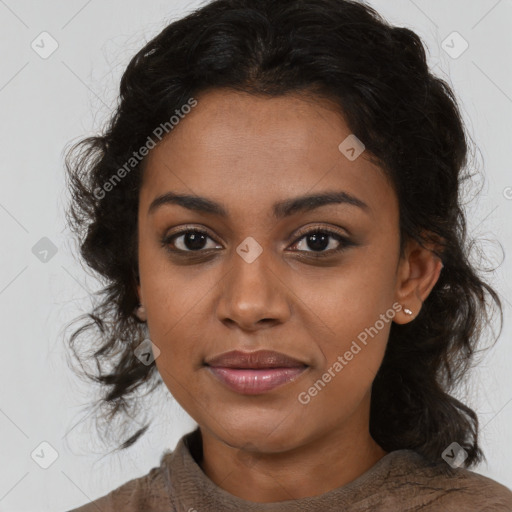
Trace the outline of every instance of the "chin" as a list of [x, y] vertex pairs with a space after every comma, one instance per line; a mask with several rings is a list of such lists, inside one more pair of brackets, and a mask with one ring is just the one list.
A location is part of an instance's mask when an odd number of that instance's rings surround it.
[[271, 415], [259, 413], [234, 415], [230, 417], [223, 416], [212, 429], [221, 440], [230, 446], [241, 449], [252, 449], [256, 451], [271, 453], [276, 453], [289, 450], [304, 442], [306, 430], [303, 421], [300, 429], [297, 429], [297, 420], [291, 413], [288, 417], [280, 413]]

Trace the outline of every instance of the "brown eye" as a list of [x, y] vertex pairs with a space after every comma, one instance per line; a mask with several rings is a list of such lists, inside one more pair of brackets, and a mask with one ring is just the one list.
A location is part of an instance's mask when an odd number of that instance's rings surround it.
[[298, 247], [299, 252], [303, 252], [312, 253], [312, 255], [327, 255], [339, 252], [343, 250], [347, 247], [354, 244], [349, 240], [338, 233], [327, 230], [314, 229], [304, 234], [292, 245]]
[[179, 252], [198, 252], [204, 250], [214, 249], [218, 247], [215, 243], [213, 247], [207, 247], [208, 239], [212, 240], [206, 232], [193, 229], [188, 229], [177, 233], [176, 233], [169, 237], [166, 237], [162, 242], [169, 250]]

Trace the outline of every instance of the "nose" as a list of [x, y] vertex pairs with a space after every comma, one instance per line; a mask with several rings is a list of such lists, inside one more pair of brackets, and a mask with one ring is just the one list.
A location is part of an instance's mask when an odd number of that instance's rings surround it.
[[230, 271], [226, 275], [219, 287], [219, 297], [217, 303], [217, 315], [219, 320], [231, 328], [235, 326], [246, 331], [253, 331], [281, 324], [287, 321], [291, 313], [289, 298], [291, 294], [276, 271], [272, 269], [264, 251], [257, 259], [249, 263], [235, 253], [232, 259]]

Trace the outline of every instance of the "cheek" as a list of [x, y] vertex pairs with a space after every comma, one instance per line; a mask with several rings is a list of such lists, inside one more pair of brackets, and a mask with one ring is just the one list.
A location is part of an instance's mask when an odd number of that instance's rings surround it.
[[[333, 399], [346, 393], [362, 396], [370, 387], [383, 359], [393, 319], [396, 313], [393, 307], [394, 297], [394, 271], [396, 264], [395, 255], [383, 249], [378, 253], [369, 248], [361, 252], [342, 269], [335, 279], [327, 279], [323, 282], [316, 309], [323, 324], [328, 327], [327, 336], [317, 337], [324, 361], [312, 377], [311, 381], [315, 382], [319, 379], [328, 380], [329, 394]], [[310, 336], [314, 338], [314, 332], [310, 332]]]
[[[140, 273], [144, 300], [148, 314], [148, 325], [156, 339], [167, 339], [166, 333], [171, 333], [182, 322], [187, 322], [189, 314], [199, 307], [211, 285], [208, 273], [204, 273], [201, 278], [194, 278], [198, 275], [192, 267], [172, 265], [166, 255], [159, 254], [155, 249], [144, 254], [141, 250]], [[164, 252], [163, 248], [160, 252]]]
[[332, 380], [333, 386], [354, 393], [363, 393], [366, 388], [370, 387], [383, 359], [386, 347], [392, 320], [382, 316], [383, 320], [377, 315], [371, 319], [365, 320], [353, 318], [349, 325], [340, 330], [336, 339], [330, 343], [324, 343], [322, 350], [326, 360], [324, 364], [318, 368], [313, 377], [314, 380], [321, 379], [330, 383]]
[[208, 315], [205, 309], [211, 301], [211, 297], [216, 281], [209, 278], [208, 273], [204, 273], [195, 280], [189, 271], [171, 271], [168, 264], [166, 269], [162, 272], [154, 271], [149, 273], [144, 284], [147, 304], [149, 334], [152, 341], [160, 350], [160, 354], [156, 361], [157, 367], [166, 383], [172, 384], [172, 377], [166, 377], [166, 371], [180, 381], [174, 385], [173, 389], [181, 384], [189, 387], [193, 384], [190, 375], [197, 369], [210, 345], [211, 341], [208, 329], [204, 327]]
[[383, 233], [369, 245], [360, 247], [350, 257], [346, 259], [338, 272], [331, 274], [330, 278], [323, 281], [321, 294], [322, 309], [335, 332], [344, 332], [354, 337], [365, 328], [373, 325], [380, 315], [390, 308], [394, 300], [395, 290], [396, 269], [398, 253], [394, 248], [394, 233]]
[[378, 316], [371, 323], [359, 320], [360, 328], [353, 325], [343, 331], [334, 343], [324, 344], [322, 351], [326, 360], [325, 364], [315, 369], [310, 378], [299, 390], [296, 398], [298, 402], [303, 405], [309, 418], [322, 416], [327, 421], [331, 421], [335, 424], [353, 413], [369, 393], [373, 382], [384, 357], [391, 321], [380, 320]]

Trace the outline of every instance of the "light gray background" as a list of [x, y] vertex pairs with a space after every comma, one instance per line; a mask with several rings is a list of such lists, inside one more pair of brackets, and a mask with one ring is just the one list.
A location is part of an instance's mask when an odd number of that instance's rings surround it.
[[[152, 428], [135, 446], [119, 455], [103, 457], [90, 426], [76, 425], [92, 395], [91, 389], [77, 380], [65, 361], [64, 326], [89, 307], [88, 296], [100, 286], [74, 258], [74, 243], [65, 227], [63, 212], [67, 200], [63, 169], [63, 149], [69, 142], [98, 131], [115, 104], [119, 80], [131, 56], [170, 21], [197, 6], [200, 2], [151, 0], [68, 1], [0, 0], [0, 26], [2, 65], [0, 70], [1, 146], [0, 225], [1, 229], [0, 308], [2, 315], [2, 356], [0, 360], [0, 511], [63, 511], [103, 495], [130, 479], [141, 476], [158, 463], [163, 449], [172, 449], [181, 435], [193, 429], [194, 423], [165, 391], [147, 403], [157, 414]], [[453, 85], [472, 135], [480, 149], [476, 163], [485, 169], [486, 178], [480, 198], [468, 205], [471, 233], [488, 240], [483, 249], [499, 262], [502, 254], [494, 239], [500, 240], [506, 255], [512, 254], [512, 176], [509, 156], [512, 110], [511, 44], [512, 0], [375, 0], [370, 3], [392, 23], [412, 28], [428, 43], [430, 64]], [[483, 428], [480, 438], [489, 462], [478, 467], [477, 471], [512, 487], [512, 443], [510, 439], [512, 420], [511, 332], [512, 266], [507, 259], [491, 280], [504, 297], [505, 324], [500, 340], [474, 373], [469, 389], [459, 394], [478, 412]], [[48, 59], [41, 58], [30, 45], [44, 30], [50, 33], [60, 46]], [[42, 469], [30, 456], [43, 440], [51, 444], [59, 456], [48, 469]], [[455, 30], [469, 43], [469, 48], [457, 58], [450, 57], [441, 44]], [[42, 237], [48, 237], [59, 250], [47, 263], [41, 262], [31, 250]]]

